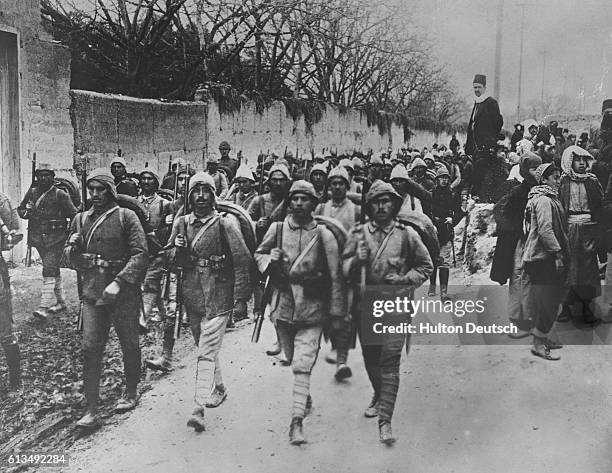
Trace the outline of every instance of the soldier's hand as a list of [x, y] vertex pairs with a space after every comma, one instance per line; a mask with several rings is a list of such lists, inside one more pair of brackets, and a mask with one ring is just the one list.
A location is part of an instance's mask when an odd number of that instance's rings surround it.
[[261, 217], [256, 223], [256, 227], [261, 229], [266, 228], [270, 226], [270, 218], [268, 217]]
[[110, 302], [114, 302], [118, 295], [120, 291], [120, 286], [116, 281], [112, 281], [103, 291], [102, 298], [106, 303]]
[[283, 258], [284, 253], [282, 249], [278, 248], [273, 248], [270, 253], [271, 259], [271, 261], [276, 262], [280, 262]]
[[185, 236], [181, 234], [178, 234], [175, 239], [175, 246], [183, 248], [187, 246], [187, 244]]
[[233, 317], [236, 319], [242, 319], [247, 317], [247, 303], [246, 301], [242, 301], [240, 300], [235, 302], [233, 310]]
[[331, 321], [331, 327], [332, 331], [337, 332], [344, 330], [345, 326], [345, 322], [343, 317], [333, 317]]
[[390, 273], [392, 274], [387, 274], [384, 278], [385, 282], [386, 282], [393, 285], [405, 284], [406, 282], [405, 277], [400, 275], [396, 273]]
[[446, 217], [445, 222], [446, 225], [452, 225], [453, 221], [452, 217]]
[[29, 201], [29, 203], [28, 201], [25, 208], [29, 211], [32, 210], [33, 206], [33, 203]]
[[367, 260], [369, 256], [369, 248], [366, 242], [364, 241], [359, 241], [357, 245], [357, 249], [356, 253], [357, 257], [360, 261], [367, 261]]
[[171, 225], [173, 223], [174, 217], [172, 214], [165, 216], [165, 224], [167, 225]]
[[74, 246], [81, 246], [83, 242], [83, 239], [81, 234], [79, 233], [75, 233], [70, 236], [68, 241], [69, 245]]

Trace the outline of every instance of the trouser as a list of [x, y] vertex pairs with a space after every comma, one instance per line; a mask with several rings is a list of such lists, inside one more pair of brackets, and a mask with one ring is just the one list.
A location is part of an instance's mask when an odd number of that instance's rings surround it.
[[330, 330], [329, 335], [332, 347], [337, 353], [337, 364], [346, 364], [351, 343], [352, 321], [344, 321], [343, 327], [338, 330]]
[[43, 267], [43, 278], [54, 278], [60, 275], [60, 262], [63, 252], [63, 242], [61, 242], [53, 246], [45, 247], [35, 247], [40, 256]]
[[[379, 423], [391, 422], [399, 386], [401, 352], [405, 344], [409, 344], [409, 334], [386, 334], [381, 345], [367, 345], [362, 337], [361, 324], [359, 324], [360, 342], [366, 371], [374, 391], [374, 396], [378, 403], [378, 417]], [[411, 322], [408, 316], [397, 314], [398, 322]]]
[[196, 367], [195, 380], [194, 401], [198, 406], [203, 408], [215, 386], [223, 386], [221, 369], [219, 359], [219, 354], [226, 328], [229, 315], [218, 316], [208, 320], [205, 316], [188, 313], [189, 317], [192, 333], [196, 346], [198, 346], [198, 355]]
[[140, 375], [141, 363], [141, 353], [139, 343], [138, 323], [140, 304], [140, 291], [135, 288], [123, 287], [119, 295], [117, 301], [113, 304], [102, 306], [96, 306], [94, 302], [84, 301], [83, 306], [83, 319], [84, 391], [90, 411], [95, 412], [97, 408], [102, 360], [110, 327], [112, 323], [118, 336], [123, 354], [124, 370], [127, 392], [135, 396]]
[[475, 154], [472, 175], [472, 187], [471, 194], [474, 196], [480, 196], [483, 181], [495, 155], [492, 151], [485, 150], [483, 151], [479, 151]]
[[161, 297], [161, 282], [164, 275], [164, 256], [157, 256], [152, 260], [147, 269], [143, 285], [143, 290], [144, 316], [148, 320], [154, 307], [158, 307], [159, 310], [162, 317], [165, 313], [165, 306]]
[[8, 270], [8, 266], [0, 254], [0, 342], [5, 353], [9, 372], [10, 386], [18, 386], [20, 378], [20, 356], [19, 347], [13, 332], [12, 306], [10, 284], [10, 279]]
[[563, 299], [565, 293], [565, 289], [563, 284], [564, 278], [557, 271], [555, 265], [554, 260], [550, 259], [541, 261], [525, 263], [525, 271], [529, 274], [530, 288], [528, 295], [532, 299], [529, 305], [534, 311], [534, 327], [532, 332], [536, 337], [543, 338], [547, 337], [553, 326], [557, 316], [559, 305]]
[[323, 329], [321, 325], [314, 325], [306, 326], [293, 324], [279, 320], [276, 323], [278, 335], [285, 354], [291, 364], [294, 375], [292, 411], [292, 417], [304, 418], [306, 414], [306, 407], [307, 401], [310, 391], [310, 381], [311, 373], [317, 359], [320, 347], [320, 342]]

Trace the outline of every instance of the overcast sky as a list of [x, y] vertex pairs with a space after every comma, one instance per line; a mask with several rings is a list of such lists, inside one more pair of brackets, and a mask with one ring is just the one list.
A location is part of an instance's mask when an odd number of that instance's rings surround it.
[[[504, 0], [500, 106], [507, 113], [515, 112], [517, 106], [520, 47], [521, 3], [525, 3], [524, 42], [522, 101], [523, 106], [531, 99], [539, 99], [542, 90], [543, 52], [546, 51], [546, 64], [544, 80], [545, 93], [552, 95], [564, 93], [572, 97], [579, 97], [582, 83], [585, 90], [585, 113], [599, 113], [603, 96], [612, 97], [612, 0]], [[497, 0], [397, 0], [433, 40], [441, 60], [447, 64], [458, 88], [465, 89], [468, 97], [474, 73], [487, 74], [489, 90], [492, 94], [493, 85], [497, 8]]]

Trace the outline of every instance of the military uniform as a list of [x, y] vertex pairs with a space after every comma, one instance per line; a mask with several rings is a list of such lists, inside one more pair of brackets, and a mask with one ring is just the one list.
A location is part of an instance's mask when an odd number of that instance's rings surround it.
[[[186, 240], [188, 251], [188, 261], [183, 270], [183, 300], [191, 325], [192, 334], [199, 351], [196, 369], [194, 398], [196, 405], [193, 415], [187, 424], [198, 430], [203, 430], [204, 406], [215, 407], [222, 402], [227, 393], [222, 381], [219, 354], [228, 319], [234, 309], [236, 301], [247, 302], [251, 295], [250, 272], [252, 265], [252, 258], [242, 235], [239, 224], [232, 215], [222, 216], [214, 210], [209, 214], [199, 219], [194, 212], [177, 218], [174, 222], [170, 242], [175, 242], [177, 236], [182, 235]], [[188, 198], [198, 185], [203, 185], [214, 195], [214, 183], [208, 173], [198, 172], [190, 180]]]
[[[45, 190], [39, 186], [30, 187], [17, 210], [21, 218], [28, 220], [28, 244], [36, 249], [41, 258], [43, 266], [43, 282], [41, 298], [38, 311], [33, 312], [35, 316], [45, 319], [52, 313], [65, 309], [65, 299], [62, 284], [60, 269], [60, 263], [64, 243], [68, 234], [69, 221], [75, 216], [77, 210], [67, 192], [53, 185]], [[51, 166], [42, 164], [38, 167], [37, 172], [47, 171], [53, 172]]]
[[[10, 279], [8, 266], [0, 251], [0, 341], [6, 356], [9, 373], [9, 384], [11, 388], [17, 388], [20, 384], [20, 353], [18, 344], [12, 330], [13, 319]], [[19, 222], [17, 212], [12, 207], [9, 200], [4, 194], [0, 193], [0, 218], [9, 231], [15, 231], [19, 230]], [[0, 238], [7, 238], [3, 234]]]
[[[269, 271], [273, 282], [273, 292], [269, 304], [270, 316], [277, 329], [282, 348], [293, 369], [294, 377], [292, 420], [289, 438], [293, 444], [303, 443], [302, 421], [306, 414], [309, 396], [311, 372], [317, 359], [323, 327], [327, 317], [343, 320], [346, 312], [338, 246], [333, 234], [324, 226], [318, 224], [313, 220], [306, 224], [300, 224], [291, 216], [287, 216], [283, 222], [276, 222], [272, 224], [254, 255], [261, 273]], [[314, 187], [305, 181], [296, 181], [292, 186], [289, 196], [299, 193], [307, 194], [316, 202]], [[280, 248], [286, 256], [282, 262], [272, 261], [270, 254], [273, 248]]]
[[[389, 224], [383, 227], [372, 221], [364, 225], [356, 225], [351, 231], [342, 256], [344, 276], [355, 284], [359, 284], [362, 265], [357, 256], [358, 243], [363, 240], [369, 249], [367, 264], [366, 283], [370, 285], [388, 285], [387, 275], [396, 275], [401, 279], [395, 283], [411, 287], [409, 297], [413, 296], [414, 289], [426, 281], [432, 272], [433, 264], [427, 249], [415, 230], [392, 220]], [[386, 334], [381, 345], [368, 345], [361, 330], [361, 324], [358, 324], [364, 362], [374, 393], [372, 401], [365, 414], [368, 418], [378, 415], [381, 440], [388, 444], [394, 441], [390, 432], [390, 425], [399, 385], [399, 369], [402, 347], [409, 342], [406, 334]], [[399, 201], [401, 197], [393, 189], [391, 185], [379, 181], [374, 183], [367, 195], [367, 205], [386, 193]], [[410, 321], [410, 316], [404, 313], [398, 313], [393, 315], [398, 324]], [[360, 318], [359, 310], [353, 310], [353, 317]], [[359, 308], [359, 301], [357, 297], [355, 308]]]
[[[148, 262], [148, 252], [145, 233], [137, 216], [133, 211], [119, 207], [115, 201], [116, 191], [113, 178], [107, 171], [99, 169], [91, 172], [88, 182], [96, 181], [104, 185], [114, 197], [102, 208], [93, 207], [89, 210], [76, 215], [71, 226], [71, 234], [81, 234], [83, 243], [79, 248], [67, 244], [65, 251], [67, 258], [77, 270], [82, 281], [82, 309], [84, 369], [84, 389], [91, 416], [95, 417], [97, 410], [101, 364], [111, 323], [114, 327], [122, 348], [129, 409], [135, 405], [141, 362], [138, 326], [141, 298], [141, 288]], [[102, 294], [111, 282], [116, 282], [121, 289], [115, 300], [110, 300]], [[122, 399], [116, 408], [120, 410], [126, 401]]]

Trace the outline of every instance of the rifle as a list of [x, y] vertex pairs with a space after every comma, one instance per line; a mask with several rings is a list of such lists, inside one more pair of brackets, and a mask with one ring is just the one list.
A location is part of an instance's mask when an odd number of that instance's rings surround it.
[[[35, 188], [36, 184], [36, 175], [35, 177], [36, 169], [36, 162], [37, 156], [35, 151], [32, 158], [32, 178], [30, 190], [30, 199], [29, 203], [33, 203], [31, 193], [34, 188]], [[26, 266], [31, 268], [32, 260], [32, 250], [30, 233], [29, 228], [29, 223], [28, 225], [28, 235], [27, 242], [28, 240], [26, 255]]]
[[[177, 283], [176, 292], [176, 310], [173, 337], [174, 336], [175, 341], [179, 339], [182, 320], [183, 306], [183, 273], [184, 269], [181, 263], [176, 267], [176, 285]], [[184, 212], [183, 211], [184, 219], [189, 213], [188, 185], [189, 183], [189, 164], [187, 164], [187, 178], [185, 179], [184, 190], [184, 202], [183, 206]], [[188, 254], [188, 248], [179, 248], [177, 250]], [[177, 261], [182, 262], [187, 258], [178, 258]], [[177, 176], [177, 182], [178, 180], [178, 174]]]
[[453, 267], [456, 268], [456, 260], [455, 247], [454, 243], [455, 237], [454, 226], [451, 224], [449, 224], [449, 228], [451, 237], [452, 250], [453, 262]]
[[[82, 332], [83, 328], [83, 310], [84, 306], [83, 297], [83, 284], [81, 272], [77, 271], [77, 287], [79, 299], [79, 310], [77, 318], [77, 330]], [[84, 157], [82, 161], [81, 183], [82, 201], [82, 212], [86, 212], [87, 192], [87, 159]]]
[[265, 307], [266, 307], [270, 299], [272, 290], [271, 286], [271, 278], [268, 273], [266, 276], [261, 304], [262, 304], [262, 308], [261, 312], [257, 316], [254, 325], [251, 341], [253, 343], [258, 343], [260, 336], [264, 318]]
[[171, 173], [172, 171], [172, 155], [169, 156], [168, 169], [168, 173]]

